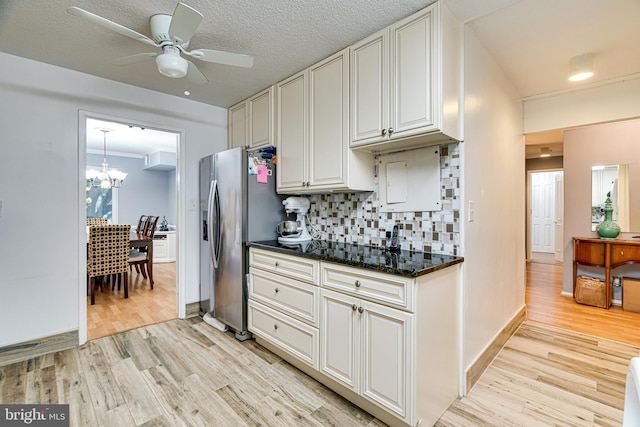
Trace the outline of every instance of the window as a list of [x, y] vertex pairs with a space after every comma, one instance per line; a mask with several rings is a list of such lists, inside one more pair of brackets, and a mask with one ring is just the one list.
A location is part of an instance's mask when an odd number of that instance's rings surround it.
[[86, 194], [86, 218], [106, 218], [109, 224], [117, 224], [117, 201], [118, 189], [105, 189], [93, 187], [88, 187]]

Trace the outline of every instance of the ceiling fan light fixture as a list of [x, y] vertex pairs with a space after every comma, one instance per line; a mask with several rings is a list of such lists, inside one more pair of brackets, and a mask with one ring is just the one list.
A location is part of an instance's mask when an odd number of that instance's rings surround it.
[[578, 81], [586, 79], [592, 77], [594, 73], [593, 70], [593, 57], [591, 53], [587, 53], [572, 57], [570, 61], [570, 66], [569, 81]]
[[188, 66], [188, 62], [177, 53], [170, 52], [166, 52], [156, 57], [156, 62], [159, 72], [164, 75], [171, 78], [182, 78], [187, 74]]

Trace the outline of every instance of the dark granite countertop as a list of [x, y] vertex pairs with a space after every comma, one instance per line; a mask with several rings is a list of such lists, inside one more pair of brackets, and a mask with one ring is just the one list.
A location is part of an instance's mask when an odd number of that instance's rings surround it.
[[389, 252], [383, 248], [324, 241], [314, 241], [306, 242], [292, 246], [280, 244], [276, 239], [271, 241], [249, 242], [248, 246], [322, 261], [326, 261], [408, 277], [415, 277], [427, 274], [463, 262], [465, 258], [445, 255], [417, 252], [402, 251], [395, 253]]

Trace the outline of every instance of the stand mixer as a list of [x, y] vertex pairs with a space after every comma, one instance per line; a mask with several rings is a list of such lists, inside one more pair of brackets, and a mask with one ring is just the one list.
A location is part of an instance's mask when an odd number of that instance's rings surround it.
[[[293, 245], [302, 242], [306, 242], [312, 240], [312, 236], [308, 233], [306, 222], [306, 216], [310, 207], [310, 203], [309, 199], [302, 197], [288, 197], [281, 203], [285, 206], [285, 211], [288, 215], [292, 213], [296, 213], [296, 221], [297, 225], [296, 230], [290, 230], [294, 232], [289, 235], [285, 235], [278, 237], [278, 241], [283, 244], [289, 244]], [[292, 221], [285, 221], [279, 225], [279, 233], [284, 222], [289, 227]]]

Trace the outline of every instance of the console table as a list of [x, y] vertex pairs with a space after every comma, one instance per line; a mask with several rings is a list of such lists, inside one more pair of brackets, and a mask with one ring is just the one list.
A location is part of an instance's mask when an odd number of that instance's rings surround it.
[[611, 276], [611, 269], [625, 264], [640, 263], [640, 241], [592, 238], [580, 238], [574, 237], [573, 278], [573, 296], [575, 296], [577, 273], [578, 264], [586, 265], [605, 269], [605, 282], [606, 288], [605, 309], [610, 307], [612, 293]]

